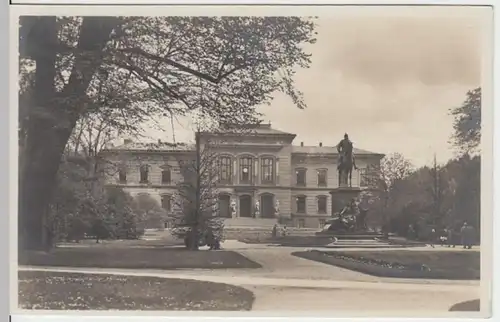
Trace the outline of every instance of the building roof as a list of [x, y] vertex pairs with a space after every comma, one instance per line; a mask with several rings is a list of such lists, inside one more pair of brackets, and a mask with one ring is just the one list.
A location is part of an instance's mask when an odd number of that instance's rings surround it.
[[126, 142], [120, 145], [112, 147], [106, 149], [106, 151], [143, 151], [166, 152], [173, 152], [194, 151], [194, 145], [183, 143], [176, 143], [176, 144], [168, 142], [135, 142]]
[[[292, 146], [292, 153], [303, 154], [338, 154], [335, 146], [294, 146], [296, 145]], [[382, 155], [382, 154], [361, 149], [356, 148], [355, 147], [353, 151], [354, 155]]]
[[222, 130], [219, 132], [204, 132], [210, 134], [229, 134], [233, 133], [241, 135], [283, 135], [296, 137], [296, 134], [286, 132], [272, 128], [271, 124], [253, 124], [244, 126], [235, 124], [236, 125], [226, 124], [227, 131]]

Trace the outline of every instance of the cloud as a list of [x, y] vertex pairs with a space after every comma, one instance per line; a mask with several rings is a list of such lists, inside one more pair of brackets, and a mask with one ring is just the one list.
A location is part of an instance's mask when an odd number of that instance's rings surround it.
[[[480, 86], [483, 27], [482, 20], [489, 18], [483, 15], [484, 11], [447, 8], [441, 10], [434, 7], [426, 10], [409, 9], [404, 11], [379, 9], [375, 15], [370, 10], [352, 10], [350, 15], [337, 15], [321, 16], [318, 20], [318, 43], [307, 48], [312, 54], [312, 68], [296, 72], [296, 81], [298, 88], [303, 91], [308, 108], [304, 110], [296, 109], [288, 97], [278, 93], [271, 105], [259, 109], [276, 128], [298, 134], [297, 142], [303, 141], [307, 144], [316, 145], [321, 142], [326, 145], [336, 144], [344, 132], [348, 132], [358, 147], [382, 153], [400, 152], [419, 166], [431, 162], [435, 151], [439, 161], [445, 161], [453, 155], [452, 149], [448, 142], [452, 129], [452, 120], [448, 110], [462, 103], [468, 90]], [[178, 133], [177, 138], [191, 136]]]
[[480, 72], [481, 46], [480, 42], [481, 20], [464, 17], [385, 17], [378, 16], [374, 17], [349, 17], [320, 21], [318, 47], [314, 49], [315, 52], [324, 48], [330, 48], [322, 56], [321, 64], [323, 68], [340, 72], [343, 77], [382, 88], [404, 83], [420, 82], [425, 85], [430, 86], [447, 84], [474, 85], [479, 82]]

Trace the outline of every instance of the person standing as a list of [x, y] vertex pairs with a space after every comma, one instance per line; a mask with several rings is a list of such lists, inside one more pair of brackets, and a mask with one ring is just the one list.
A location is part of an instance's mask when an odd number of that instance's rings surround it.
[[462, 225], [461, 232], [462, 244], [464, 249], [471, 249], [474, 242], [475, 235], [475, 231], [474, 227], [470, 225], [466, 222], [464, 222], [463, 227]]
[[455, 239], [455, 234], [456, 236], [454, 229], [455, 231], [454, 227], [450, 226], [447, 229], [447, 247], [451, 247], [455, 248], [456, 244]]

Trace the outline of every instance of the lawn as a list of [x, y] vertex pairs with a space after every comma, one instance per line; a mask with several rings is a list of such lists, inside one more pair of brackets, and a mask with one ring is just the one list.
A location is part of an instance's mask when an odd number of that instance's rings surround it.
[[71, 247], [57, 248], [48, 253], [42, 252], [32, 252], [20, 254], [19, 259], [19, 265], [42, 266], [55, 266], [105, 268], [142, 269], [144, 268], [155, 269], [193, 269], [197, 268], [206, 269], [251, 268], [261, 268], [260, 264], [256, 263], [237, 253], [232, 251], [210, 251], [206, 250], [194, 251], [187, 250], [183, 247], [153, 247], [133, 248], [104, 246], [102, 247]]
[[254, 299], [253, 293], [243, 288], [225, 284], [178, 279], [167, 279], [147, 277], [134, 277], [107, 275], [28, 271], [20, 271], [19, 276], [19, 307], [23, 309], [50, 310], [228, 310], [233, 311], [240, 310], [250, 310]]
[[295, 256], [345, 268], [376, 276], [385, 277], [414, 278], [445, 279], [468, 280], [480, 279], [480, 253], [476, 251], [420, 251], [398, 250], [392, 250], [390, 251], [364, 251], [346, 252], [302, 251], [293, 253]]

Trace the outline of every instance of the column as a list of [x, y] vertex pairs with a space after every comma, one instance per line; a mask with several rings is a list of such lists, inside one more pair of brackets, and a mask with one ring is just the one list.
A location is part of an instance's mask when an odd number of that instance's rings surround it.
[[279, 184], [279, 158], [276, 158], [275, 172], [276, 174], [276, 184]]
[[259, 160], [258, 158], [254, 158], [254, 180], [254, 184], [258, 184], [259, 182], [259, 173], [258, 168], [259, 170], [258, 164], [259, 166]]
[[238, 173], [237, 162], [236, 157], [233, 161], [233, 184], [238, 184], [239, 182]]

